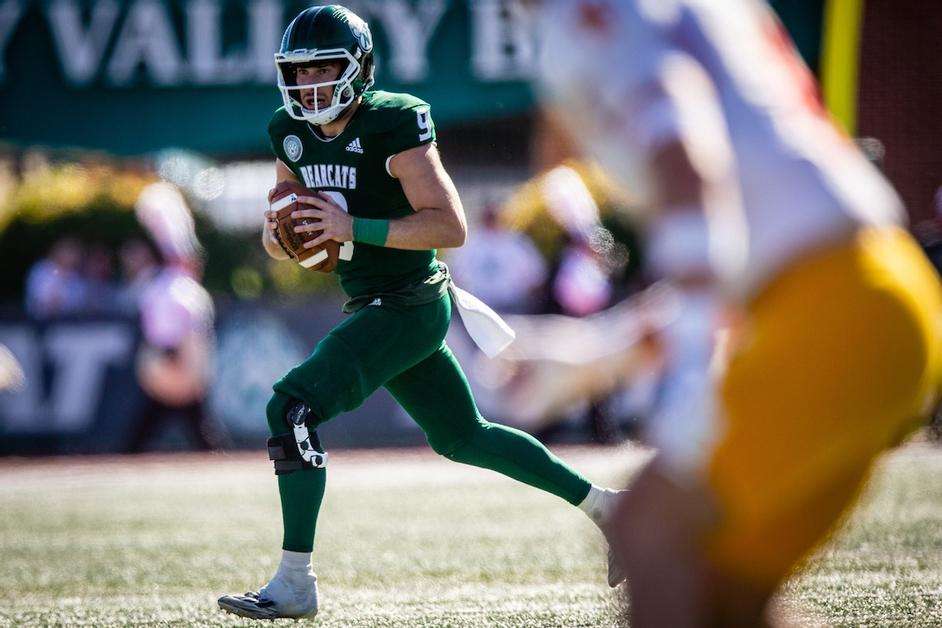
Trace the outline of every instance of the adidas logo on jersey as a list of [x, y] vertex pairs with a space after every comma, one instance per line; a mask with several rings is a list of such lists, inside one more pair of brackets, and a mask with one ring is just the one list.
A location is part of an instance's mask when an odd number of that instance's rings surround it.
[[363, 154], [364, 152], [360, 142], [360, 138], [358, 136], [346, 146], [346, 150], [352, 152]]

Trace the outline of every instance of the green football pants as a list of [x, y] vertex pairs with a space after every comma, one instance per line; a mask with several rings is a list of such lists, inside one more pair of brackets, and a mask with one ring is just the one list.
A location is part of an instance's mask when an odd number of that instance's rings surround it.
[[[375, 390], [383, 385], [424, 431], [432, 450], [452, 460], [493, 470], [562, 498], [577, 506], [589, 492], [590, 483], [525, 432], [486, 421], [478, 411], [466, 378], [444, 339], [451, 317], [451, 298], [446, 294], [441, 299], [422, 306], [402, 306], [391, 304], [364, 307], [332, 330], [317, 346], [313, 354], [274, 385], [275, 394], [268, 406], [268, 423], [273, 436], [290, 431], [285, 416], [287, 409], [299, 400], [307, 404], [315, 416], [311, 429], [341, 413], [355, 409]], [[315, 524], [326, 481], [326, 469], [309, 469], [278, 476], [285, 529], [284, 550], [312, 551]]]

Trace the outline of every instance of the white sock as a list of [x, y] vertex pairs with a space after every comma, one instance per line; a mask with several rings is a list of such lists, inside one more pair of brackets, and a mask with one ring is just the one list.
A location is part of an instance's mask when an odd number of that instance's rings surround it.
[[308, 579], [313, 572], [311, 561], [312, 553], [298, 552], [283, 550], [282, 558], [275, 577], [282, 576], [289, 580]]
[[620, 491], [598, 487], [597, 485], [592, 485], [586, 497], [578, 506], [597, 526], [601, 527], [608, 517], [612, 509], [616, 497]]
[[282, 560], [274, 577], [260, 591], [264, 597], [274, 601], [282, 612], [305, 614], [317, 610], [317, 579], [311, 565], [311, 553], [283, 551]]

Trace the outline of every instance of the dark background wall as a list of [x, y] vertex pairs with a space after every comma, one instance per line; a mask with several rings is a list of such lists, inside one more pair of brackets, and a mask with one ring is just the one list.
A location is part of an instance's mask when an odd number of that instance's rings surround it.
[[859, 88], [858, 129], [860, 135], [878, 137], [886, 147], [885, 170], [901, 194], [914, 221], [930, 216], [933, 196], [942, 184], [942, 38], [942, 5], [938, 2], [872, 0], [866, 3], [863, 28]]

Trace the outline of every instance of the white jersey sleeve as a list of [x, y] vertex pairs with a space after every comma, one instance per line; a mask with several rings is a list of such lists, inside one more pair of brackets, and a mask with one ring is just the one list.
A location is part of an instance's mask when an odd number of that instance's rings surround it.
[[668, 30], [656, 22], [642, 19], [631, 3], [607, 2], [553, 2], [544, 11], [544, 44], [541, 61], [542, 95], [553, 116], [569, 129], [570, 134], [643, 204], [650, 202], [653, 192], [647, 161], [658, 147], [672, 141], [684, 142], [703, 177], [720, 176], [729, 169], [730, 157], [723, 119], [712, 84], [694, 59], [671, 43]]
[[[769, 7], [758, 0], [567, 0], [550, 3], [544, 12], [542, 82], [547, 102], [588, 152], [625, 185], [645, 199], [650, 188], [644, 161], [653, 144], [672, 132], [702, 157], [696, 164], [702, 175], [723, 163], [721, 133], [732, 154], [732, 184], [741, 203], [747, 232], [747, 251], [737, 290], [753, 292], [781, 267], [805, 251], [839, 239], [861, 224], [888, 224], [900, 221], [901, 203], [889, 184], [833, 124], [818, 101], [816, 84]], [[710, 83], [710, 90], [702, 88], [698, 72]]]

